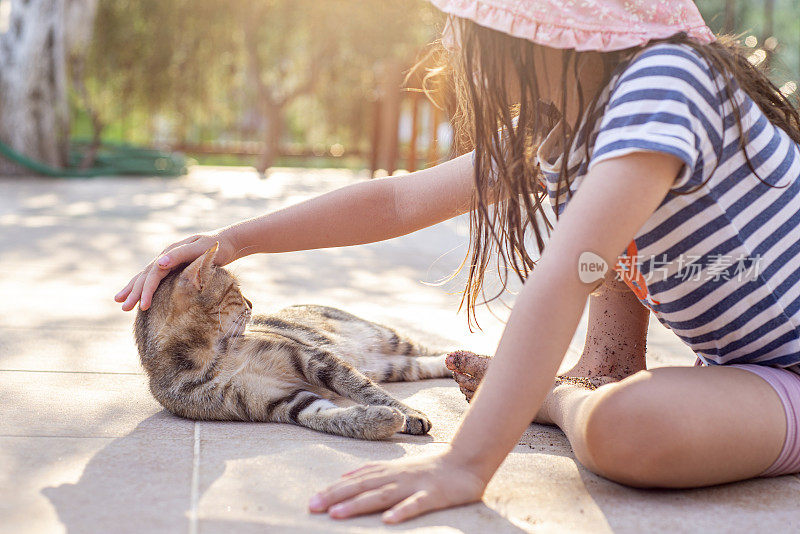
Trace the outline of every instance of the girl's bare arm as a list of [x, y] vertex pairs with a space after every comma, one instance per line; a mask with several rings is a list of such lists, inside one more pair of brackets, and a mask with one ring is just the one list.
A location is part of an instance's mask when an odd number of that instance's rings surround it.
[[363, 244], [401, 236], [469, 211], [473, 185], [472, 157], [468, 154], [428, 169], [397, 177], [359, 182], [266, 215], [240, 222], [205, 235], [195, 235], [171, 245], [129, 282], [115, 297], [125, 311], [132, 310], [139, 300], [142, 309], [147, 309], [158, 284], [175, 267], [195, 259], [216, 242], [220, 243], [215, 262], [222, 265], [253, 253], [282, 252]]
[[473, 184], [471, 155], [464, 155], [434, 167], [402, 176], [361, 182], [344, 187], [282, 210], [238, 223], [222, 230], [223, 234], [228, 235], [237, 248], [231, 261], [253, 253], [270, 253], [336, 247], [376, 242], [404, 235], [446, 220], [469, 210]]
[[564, 212], [534, 272], [523, 286], [507, 324], [493, 361], [448, 450], [425, 458], [413, 458], [384, 463], [354, 472], [313, 498], [310, 504], [311, 511], [329, 511], [337, 518], [390, 508], [384, 517], [386, 521], [398, 522], [428, 511], [478, 500], [484, 488], [537, 412], [552, 385], [558, 368], [574, 333], [592, 287], [581, 282], [578, 275], [579, 259], [583, 252], [591, 251], [603, 258], [609, 266], [614, 266], [620, 253], [663, 200], [681, 168], [682, 162], [674, 156], [656, 153], [636, 153], [599, 163], [592, 169]]
[[571, 340], [592, 287], [581, 282], [578, 276], [579, 260], [584, 252], [591, 251], [604, 259], [609, 266], [616, 265], [617, 257], [663, 200], [681, 167], [681, 162], [674, 156], [650, 153], [636, 153], [597, 164], [589, 173], [562, 216], [536, 269], [521, 291], [500, 342], [495, 359], [489, 369], [452, 444], [452, 459], [473, 467], [478, 476], [487, 482], [533, 418], [551, 387], [557, 370]]

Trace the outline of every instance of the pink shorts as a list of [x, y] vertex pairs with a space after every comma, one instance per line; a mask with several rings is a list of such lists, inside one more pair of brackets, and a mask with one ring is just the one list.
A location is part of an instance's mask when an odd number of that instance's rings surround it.
[[785, 412], [787, 426], [786, 437], [782, 450], [774, 463], [758, 476], [765, 477], [776, 476], [800, 472], [800, 375], [791, 371], [779, 368], [754, 364], [733, 364], [728, 367], [735, 367], [754, 373], [769, 383], [779, 396]]

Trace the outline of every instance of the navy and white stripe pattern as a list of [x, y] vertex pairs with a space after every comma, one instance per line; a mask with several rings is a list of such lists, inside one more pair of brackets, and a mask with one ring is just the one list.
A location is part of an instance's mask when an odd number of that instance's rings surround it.
[[[708, 364], [755, 363], [800, 369], [800, 147], [782, 130], [773, 125], [747, 95], [738, 87], [733, 94], [740, 104], [747, 152], [758, 176], [752, 173], [739, 146], [740, 135], [722, 79], [692, 48], [685, 45], [661, 44], [646, 48], [615, 74], [601, 95], [595, 115], [584, 120], [569, 159], [570, 191], [575, 192], [587, 172], [598, 162], [636, 152], [651, 151], [673, 154], [685, 164], [670, 193], [634, 238], [638, 268], [647, 285], [645, 297], [640, 299]], [[560, 152], [561, 134], [557, 128], [541, 146], [538, 154], [552, 203], [558, 199], [560, 212], [570, 198], [566, 186], [559, 192], [556, 184], [561, 163]], [[589, 160], [585, 159], [587, 137]]]

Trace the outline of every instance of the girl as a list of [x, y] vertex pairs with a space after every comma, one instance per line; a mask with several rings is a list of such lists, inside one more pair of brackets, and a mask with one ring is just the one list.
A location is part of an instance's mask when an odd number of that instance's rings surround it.
[[[566, 434], [580, 463], [597, 474], [632, 486], [688, 488], [800, 471], [800, 375], [800, 283], [800, 117], [784, 97], [731, 42], [716, 41], [690, 0], [584, 0], [576, 3], [553, 0], [431, 0], [450, 16], [443, 41], [451, 48], [461, 106], [458, 116], [466, 122], [475, 151], [437, 167], [397, 178], [359, 183], [285, 210], [172, 245], [116, 296], [129, 311], [139, 299], [145, 309], [158, 282], [172, 267], [195, 258], [218, 240], [222, 265], [246, 254], [348, 245], [391, 238], [471, 210], [472, 242], [465, 302], [473, 310], [489, 260], [497, 252], [502, 274], [512, 270], [525, 280], [489, 370], [482, 377], [481, 362], [462, 353], [450, 357], [464, 392], [476, 395], [448, 449], [438, 455], [366, 465], [310, 499], [310, 510], [341, 518], [384, 510], [383, 521], [396, 523], [432, 510], [479, 500], [490, 478], [533, 418], [558, 425]], [[643, 369], [647, 311], [643, 304], [695, 350], [704, 366]], [[598, 388], [586, 387], [587, 380], [553, 380], [590, 294], [590, 339], [585, 354], [569, 375], [592, 376]], [[551, 234], [534, 271], [525, 242], [531, 231], [540, 251]], [[559, 217], [552, 232], [541, 211], [546, 194]], [[606, 265], [617, 271], [624, 285], [609, 276], [595, 294]]]

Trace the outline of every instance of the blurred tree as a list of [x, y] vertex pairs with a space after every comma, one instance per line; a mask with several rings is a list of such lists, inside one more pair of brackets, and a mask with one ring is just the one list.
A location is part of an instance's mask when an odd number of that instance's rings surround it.
[[314, 0], [272, 1], [255, 2], [239, 0], [229, 3], [237, 9], [238, 22], [244, 33], [244, 46], [246, 81], [252, 85], [256, 108], [261, 115], [264, 144], [263, 152], [257, 164], [257, 170], [262, 173], [272, 166], [278, 156], [286, 125], [285, 115], [287, 106], [298, 97], [311, 92], [318, 82], [323, 65], [330, 62], [336, 51], [337, 43], [330, 29], [334, 27], [326, 17], [330, 3], [321, 3]]
[[366, 135], [362, 126], [367, 120], [376, 64], [382, 59], [398, 58], [409, 65], [420, 47], [433, 37], [434, 10], [424, 0], [400, 0], [391, 4], [369, 0], [205, 0], [201, 2], [194, 0], [100, 0], [92, 51], [86, 71], [87, 104], [96, 118], [95, 135], [109, 122], [137, 111], [152, 116], [168, 116], [177, 126], [175, 136], [180, 142], [201, 124], [260, 138], [265, 149], [257, 164], [261, 171], [272, 165], [289, 131], [305, 133], [322, 128], [356, 142]]
[[100, 0], [94, 35], [86, 69], [87, 106], [92, 111], [95, 137], [111, 121], [127, 116], [136, 111], [152, 116], [166, 109], [177, 122], [178, 130], [185, 131], [189, 123], [213, 115], [212, 96], [218, 87], [225, 87], [234, 82], [227, 67], [236, 48], [236, 29], [231, 27], [226, 2], [215, 0], [198, 2], [191, 0]]
[[775, 0], [764, 0], [764, 10], [762, 30], [762, 42], [765, 46], [765, 50], [767, 54], [764, 63], [764, 68], [769, 68], [777, 44], [777, 40], [774, 36], [775, 30], [775, 26], [774, 22], [775, 18]]
[[[273, 164], [285, 132], [287, 107], [296, 99], [317, 89], [316, 96], [330, 130], [335, 130], [338, 125], [346, 124], [360, 130], [365, 123], [370, 108], [366, 105], [376, 84], [374, 79], [377, 63], [395, 61], [410, 66], [421, 47], [435, 36], [432, 12], [427, 2], [405, 1], [388, 3], [365, 0], [301, 1], [243, 2], [238, 3], [241, 10], [249, 72], [248, 80], [254, 80], [260, 110], [262, 115], [266, 149], [257, 167], [261, 172]], [[306, 113], [309, 126], [322, 118], [313, 113]]]
[[736, 0], [725, 0], [724, 15], [724, 23], [722, 27], [723, 32], [728, 33], [733, 33], [735, 29], [736, 25]]
[[787, 82], [797, 83], [800, 79], [800, 29], [797, 22], [800, 17], [800, 2], [796, 0], [765, 0], [761, 2], [750, 2], [742, 0], [695, 0], [706, 20], [714, 31], [757, 38], [754, 47], [763, 49], [766, 54], [764, 66], [770, 68], [770, 76], [774, 83], [780, 87]]
[[[2, 0], [9, 3], [8, 28], [0, 37], [0, 140], [22, 155], [56, 167], [62, 166], [66, 162], [69, 121], [67, 101], [67, 58], [81, 58], [89, 41], [96, 4], [95, 0]], [[0, 173], [17, 173], [22, 170], [4, 161], [0, 161]]]
[[[337, 28], [337, 52], [327, 63], [322, 75], [324, 90], [320, 90], [315, 96], [319, 103], [327, 132], [340, 139], [349, 145], [358, 144], [367, 134], [374, 108], [369, 104], [375, 99], [381, 73], [387, 65], [398, 64], [410, 68], [419, 56], [425, 45], [438, 37], [440, 31], [439, 24], [443, 17], [424, 0], [409, 0], [393, 2], [376, 2], [360, 0], [339, 0], [330, 4], [337, 4], [329, 15], [332, 24]], [[308, 120], [319, 120], [319, 117], [307, 117]]]

